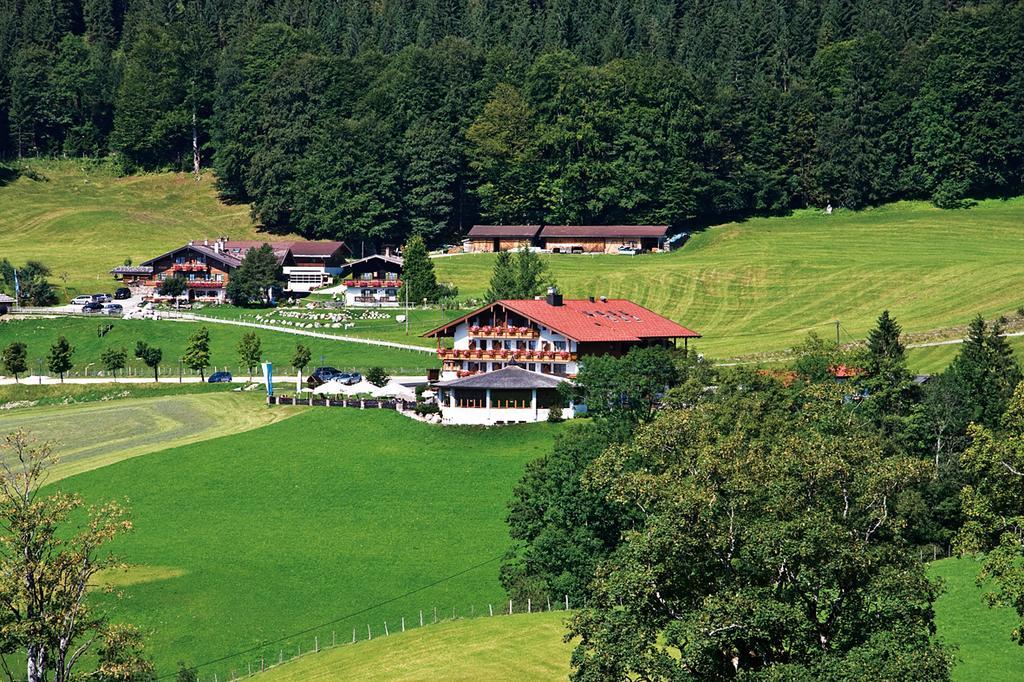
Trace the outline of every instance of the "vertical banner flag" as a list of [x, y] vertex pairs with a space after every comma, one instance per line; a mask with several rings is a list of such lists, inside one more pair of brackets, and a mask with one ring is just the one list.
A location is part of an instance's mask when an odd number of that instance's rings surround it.
[[273, 396], [273, 387], [272, 362], [263, 362], [261, 365], [266, 386], [267, 394], [270, 398]]

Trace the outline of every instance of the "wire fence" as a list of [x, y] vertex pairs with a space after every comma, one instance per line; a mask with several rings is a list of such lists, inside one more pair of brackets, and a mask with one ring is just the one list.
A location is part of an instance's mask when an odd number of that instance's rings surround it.
[[[455, 607], [447, 609], [434, 606], [397, 612], [389, 618], [364, 619], [348, 619], [344, 622], [309, 629], [296, 636], [290, 636], [253, 650], [226, 656], [214, 661], [194, 666], [200, 682], [227, 682], [253, 676], [265, 671], [336, 648], [354, 645], [437, 624], [470, 618], [491, 618], [511, 615], [558, 611], [568, 613], [572, 606], [567, 594], [555, 599], [547, 598], [537, 603], [529, 599], [524, 604], [513, 601], [472, 605], [462, 609]], [[157, 679], [174, 679], [176, 673], [168, 673]]]

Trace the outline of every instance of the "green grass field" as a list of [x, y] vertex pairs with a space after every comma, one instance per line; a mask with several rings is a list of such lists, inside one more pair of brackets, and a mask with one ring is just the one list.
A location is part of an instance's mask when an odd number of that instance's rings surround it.
[[[21, 408], [0, 413], [3, 434], [18, 429], [27, 429], [38, 439], [52, 442], [61, 459], [49, 477], [54, 481], [144, 454], [237, 433], [280, 421], [298, 413], [294, 408], [266, 408], [261, 394], [232, 392], [221, 385], [218, 392], [96, 402], [78, 405]], [[132, 490], [125, 490], [124, 495], [132, 495]]]
[[[73, 359], [79, 373], [91, 364], [89, 371], [93, 376], [100, 367], [100, 355], [107, 347], [124, 347], [131, 355], [138, 339], [162, 348], [165, 374], [177, 376], [177, 361], [184, 351], [187, 339], [201, 324], [189, 322], [109, 319], [105, 318], [68, 318], [52, 319], [34, 318], [0, 322], [0, 348], [15, 340], [28, 344], [31, 373], [45, 367], [45, 358], [50, 346], [63, 334], [76, 349]], [[277, 375], [292, 373], [289, 366], [296, 344], [301, 343], [309, 347], [313, 353], [312, 365], [332, 365], [339, 368], [365, 370], [372, 366], [380, 366], [392, 371], [421, 371], [439, 364], [436, 355], [414, 351], [303, 336], [267, 330], [253, 330], [242, 327], [211, 323], [206, 325], [211, 337], [211, 365], [221, 368], [227, 367], [238, 376], [245, 376], [246, 370], [240, 369], [236, 346], [243, 333], [254, 331], [260, 337], [265, 359], [274, 363]], [[133, 368], [142, 376], [151, 376], [151, 371], [132, 357]], [[98, 337], [97, 329], [108, 323], [114, 328], [102, 337]]]
[[164, 173], [118, 178], [103, 166], [87, 161], [36, 161], [29, 164], [43, 179], [37, 180], [21, 177], [0, 189], [0, 256], [19, 264], [30, 258], [43, 261], [55, 272], [52, 280], [64, 294], [60, 273], [67, 272], [67, 296], [110, 290], [114, 284], [108, 270], [130, 257], [136, 264], [191, 239], [227, 235], [239, 239], [259, 238], [246, 205], [227, 206], [217, 200], [210, 173], [197, 182], [190, 174]]
[[[422, 608], [430, 619], [436, 606], [442, 619], [455, 608], [458, 616], [484, 613], [488, 603], [501, 604], [505, 597], [497, 579], [499, 558], [507, 546], [506, 503], [525, 463], [550, 449], [557, 427], [545, 424], [500, 429], [444, 428], [416, 422], [386, 410], [309, 409], [273, 425], [131, 459], [66, 479], [60, 485], [82, 494], [88, 502], [129, 497], [135, 532], [118, 542], [117, 552], [138, 568], [122, 578], [124, 598], [111, 604], [117, 617], [139, 624], [150, 635], [149, 646], [161, 672], [172, 671], [178, 660], [199, 663], [247, 649], [250, 653], [203, 668], [203, 679], [245, 669], [246, 662], [313, 647], [315, 635], [325, 644], [333, 631], [350, 640], [353, 627], [364, 640], [367, 624], [378, 637], [386, 619], [394, 629], [403, 615], [411, 622]], [[287, 635], [336, 620], [292, 639]], [[285, 638], [265, 647], [262, 642]]]
[[[353, 327], [323, 330], [334, 334], [362, 338], [381, 340], [430, 348], [436, 347], [436, 339], [421, 338], [421, 334], [459, 316], [469, 310], [427, 309], [409, 309], [408, 333], [405, 323], [397, 321], [397, 317], [406, 315], [405, 309], [390, 309], [371, 311], [360, 309], [344, 310], [353, 318], [348, 322]], [[270, 309], [253, 309], [225, 305], [205, 307], [195, 314], [224, 319], [233, 319], [250, 322], [265, 323], [267, 319], [290, 320], [288, 314], [326, 314], [343, 310], [316, 309], [311, 311], [300, 308]], [[369, 312], [382, 313], [391, 316], [387, 319], [375, 319]]]
[[957, 666], [954, 670], [954, 680], [962, 682], [981, 680], [988, 682], [1014, 682], [1021, 679], [1024, 668], [1024, 648], [1010, 640], [1010, 633], [1018, 622], [1016, 614], [1009, 608], [989, 608], [983, 600], [984, 589], [975, 583], [980, 563], [971, 559], [944, 559], [931, 564], [929, 572], [934, 577], [941, 577], [945, 583], [945, 591], [935, 603], [935, 614], [939, 637], [956, 647]]
[[[1024, 295], [1019, 284], [1024, 272], [1024, 197], [1006, 201], [983, 201], [972, 209], [943, 211], [923, 202], [904, 202], [858, 212], [841, 211], [829, 217], [807, 209], [786, 217], [759, 218], [705, 230], [677, 252], [634, 257], [550, 255], [550, 268], [566, 296], [604, 295], [631, 299], [705, 335], [695, 347], [718, 358], [790, 348], [812, 330], [827, 338], [834, 333], [834, 320], [842, 321], [844, 342], [864, 337], [884, 307], [890, 309], [908, 333], [966, 324], [976, 313], [991, 317], [1024, 307]], [[486, 254], [435, 259], [439, 279], [455, 282], [462, 296], [479, 296], [486, 290], [494, 257]]]
[[[269, 682], [296, 682], [300, 680], [391, 679], [408, 680], [431, 679], [566, 679], [572, 645], [563, 641], [565, 613], [555, 612], [499, 618], [479, 618], [446, 623], [352, 646], [343, 646], [286, 663], [258, 677]], [[957, 661], [953, 680], [968, 682], [978, 680], [998, 682], [1019, 680], [1024, 664], [1024, 650], [1010, 640], [1009, 634], [1016, 622], [1014, 613], [1008, 608], [989, 609], [982, 600], [982, 589], [975, 584], [978, 562], [967, 559], [944, 559], [930, 565], [929, 574], [943, 578], [946, 590], [935, 605], [938, 636], [955, 648]]]
[[342, 646], [307, 656], [273, 669], [256, 678], [268, 682], [293, 682], [347, 680], [383, 681], [388, 680], [564, 680], [568, 673], [572, 644], [563, 641], [566, 613], [557, 611], [549, 613], [521, 614], [490, 618], [478, 618], [446, 622], [367, 642]]

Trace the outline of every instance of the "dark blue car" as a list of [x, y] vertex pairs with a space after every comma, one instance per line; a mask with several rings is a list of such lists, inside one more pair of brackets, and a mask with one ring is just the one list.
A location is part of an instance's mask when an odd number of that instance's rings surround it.
[[208, 383], [227, 383], [232, 382], [233, 378], [230, 372], [223, 371], [219, 371], [210, 375], [208, 379]]

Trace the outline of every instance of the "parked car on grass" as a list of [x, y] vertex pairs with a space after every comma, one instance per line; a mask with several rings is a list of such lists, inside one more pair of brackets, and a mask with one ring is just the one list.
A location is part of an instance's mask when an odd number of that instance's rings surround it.
[[104, 307], [103, 303], [92, 301], [87, 303], [82, 306], [82, 313], [99, 313], [103, 311]]
[[71, 300], [71, 304], [74, 305], [81, 306], [93, 302], [93, 299], [91, 295], [80, 295]]
[[125, 300], [131, 298], [131, 290], [126, 287], [120, 287], [115, 290], [113, 298], [116, 300]]
[[228, 383], [234, 381], [231, 372], [222, 371], [218, 371], [210, 375], [208, 379], [208, 383]]

